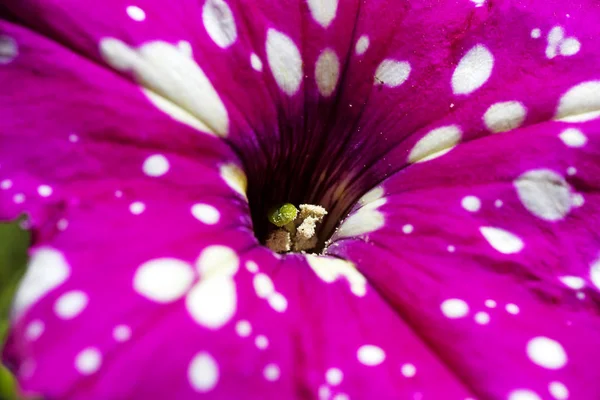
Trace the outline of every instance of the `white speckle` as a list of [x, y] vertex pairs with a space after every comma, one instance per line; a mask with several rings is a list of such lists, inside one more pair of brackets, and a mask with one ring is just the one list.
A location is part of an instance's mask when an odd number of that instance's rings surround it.
[[38, 194], [42, 197], [48, 197], [52, 195], [53, 191], [53, 190], [50, 186], [46, 185], [40, 185], [37, 189]]
[[393, 88], [402, 85], [408, 78], [411, 71], [411, 67], [409, 63], [405, 61], [399, 61], [391, 59], [385, 59], [378, 66], [375, 73], [375, 84], [377, 85], [381, 84]]
[[409, 224], [407, 224], [402, 227], [402, 229], [403, 233], [408, 234], [412, 233], [414, 230], [414, 229], [413, 225]]
[[345, 278], [350, 285], [350, 291], [355, 295], [359, 297], [365, 296], [366, 292], [366, 279], [355, 267], [351, 262], [341, 259], [324, 256], [316, 256], [308, 253], [305, 257], [310, 267], [320, 279], [327, 283], [332, 283], [343, 277]]
[[568, 167], [566, 173], [567, 171], [567, 175], [572, 176], [576, 174], [577, 173], [577, 169], [576, 168], [571, 166], [572, 167]]
[[77, 143], [79, 140], [79, 139], [78, 135], [74, 134], [70, 134], [68, 138], [69, 142], [73, 143]]
[[196, 269], [203, 279], [215, 276], [223, 276], [231, 279], [237, 272], [239, 268], [239, 258], [235, 250], [227, 246], [219, 245], [210, 245], [203, 249], [195, 263]]
[[176, 44], [158, 40], [148, 41], [136, 48], [132, 48], [121, 40], [108, 37], [100, 40], [100, 53], [104, 61], [117, 70], [130, 72], [141, 87], [143, 93], [154, 106], [175, 120], [202, 132], [223, 137], [227, 136], [229, 128], [229, 118], [225, 106], [216, 90], [206, 75], [193, 58], [181, 51], [180, 47]]
[[266, 349], [268, 347], [269, 343], [268, 339], [263, 335], [258, 335], [255, 339], [255, 343], [256, 347], [262, 350]]
[[258, 272], [258, 265], [253, 261], [247, 261], [245, 264], [247, 270], [251, 273], [253, 273], [253, 274]]
[[551, 394], [555, 399], [560, 400], [567, 400], [569, 397], [569, 392], [567, 387], [562, 383], [557, 381], [553, 381], [548, 385], [548, 389]]
[[191, 212], [194, 217], [201, 222], [208, 225], [213, 225], [219, 222], [220, 216], [219, 210], [210, 205], [206, 204], [202, 204], [198, 203], [199, 204], [194, 204], [191, 208]]
[[13, 196], [13, 202], [16, 204], [22, 204], [25, 200], [25, 195], [21, 193], [18, 193]]
[[0, 182], [0, 189], [4, 190], [8, 190], [9, 189], [13, 186], [13, 182], [9, 179], [5, 179]]
[[314, 20], [322, 26], [322, 27], [327, 28], [332, 22], [336, 15], [338, 4], [338, 0], [307, 0], [310, 12]]
[[585, 200], [582, 194], [578, 193], [574, 193], [572, 196], [571, 201], [572, 206], [578, 208], [584, 205], [585, 201]]
[[490, 78], [494, 63], [494, 57], [484, 45], [478, 44], [472, 48], [462, 57], [453, 74], [451, 81], [453, 93], [457, 95], [466, 95], [471, 93], [480, 88]]
[[334, 400], [350, 400], [350, 398], [347, 394], [343, 393], [338, 393], [331, 399]]
[[231, 10], [227, 4], [222, 0], [206, 0], [202, 10], [202, 20], [209, 36], [219, 47], [226, 48], [233, 44], [237, 37], [237, 31], [235, 21]]
[[581, 44], [576, 38], [570, 37], [562, 41], [561, 42], [559, 46], [559, 53], [564, 56], [572, 56], [578, 53], [581, 47]]
[[67, 320], [71, 319], [77, 316], [84, 310], [88, 303], [88, 296], [83, 292], [79, 290], [73, 290], [75, 291], [70, 291], [62, 295], [58, 298], [54, 304], [54, 312], [61, 318]]
[[517, 101], [508, 101], [492, 104], [487, 110], [483, 116], [483, 120], [487, 128], [494, 133], [506, 132], [517, 128], [521, 126], [525, 119], [527, 111], [523, 104]]
[[481, 206], [481, 202], [479, 198], [475, 196], [470, 195], [464, 197], [461, 202], [461, 206], [466, 210], [472, 212], [476, 212], [480, 210]]
[[156, 302], [163, 303], [168, 303], [176, 300], [182, 297], [189, 289], [194, 279], [194, 274], [190, 265], [183, 261], [171, 258], [158, 258], [146, 262], [139, 266], [133, 278], [133, 285], [136, 292], [145, 297]]
[[385, 225], [385, 217], [383, 213], [377, 209], [387, 201], [383, 198], [364, 206], [344, 220], [343, 221], [335, 233], [336, 238], [349, 237], [353, 237], [374, 232], [378, 230]]
[[373, 345], [362, 345], [357, 351], [357, 357], [359, 361], [363, 364], [369, 366], [376, 366], [380, 364], [384, 361], [386, 356], [384, 351], [380, 347]]
[[355, 51], [357, 55], [363, 55], [369, 47], [370, 43], [369, 37], [366, 35], [361, 35], [357, 41], [355, 47]]
[[151, 177], [159, 177], [167, 173], [170, 167], [169, 162], [165, 156], [160, 154], [155, 154], [148, 157], [144, 162], [142, 168], [145, 174]]
[[475, 5], [475, 7], [482, 7], [485, 3], [486, 0], [471, 0]]
[[331, 49], [325, 49], [320, 54], [315, 64], [315, 77], [318, 89], [321, 95], [328, 98], [334, 91], [339, 78], [340, 68], [340, 64], [337, 54]]
[[45, 329], [45, 325], [41, 320], [37, 319], [32, 321], [27, 325], [27, 326], [25, 330], [25, 338], [30, 341], [36, 341], [43, 333]]
[[34, 250], [30, 258], [26, 272], [20, 284], [13, 303], [13, 313], [17, 318], [25, 312], [28, 308], [67, 280], [70, 274], [70, 268], [65, 259], [62, 253], [55, 249], [47, 247], [44, 247]]
[[63, 231], [67, 229], [69, 223], [68, 222], [65, 218], [61, 218], [57, 223], [56, 225], [58, 230], [61, 231]]
[[113, 333], [113, 338], [118, 342], [125, 342], [129, 340], [131, 336], [131, 329], [129, 326], [121, 324], [122, 325], [117, 325], [113, 330], [112, 335]]
[[269, 65], [276, 82], [283, 92], [290, 96], [294, 95], [299, 89], [303, 75], [301, 54], [292, 39], [286, 35], [272, 28], [267, 31], [266, 47], [267, 59]]
[[131, 5], [133, 6], [129, 6], [125, 9], [130, 18], [134, 20], [139, 22], [145, 20], [146, 16], [145, 12], [141, 8]]
[[247, 337], [251, 334], [252, 330], [252, 328], [250, 322], [246, 320], [242, 320], [238, 322], [237, 322], [235, 326], [236, 333], [241, 337]]
[[453, 125], [436, 128], [430, 131], [417, 142], [409, 153], [408, 160], [410, 163], [414, 163], [428, 161], [439, 157], [447, 153], [457, 145], [461, 138], [462, 133], [460, 127]]
[[286, 298], [281, 294], [276, 292], [269, 295], [268, 300], [269, 304], [275, 311], [279, 312], [283, 312], [287, 309], [288, 303]]
[[485, 306], [492, 309], [496, 307], [497, 305], [496, 301], [495, 301], [491, 299], [487, 299], [484, 304], [485, 304]]
[[219, 378], [219, 369], [218, 365], [212, 356], [206, 352], [200, 352], [195, 355], [191, 361], [188, 368], [188, 378], [193, 389], [198, 392], [203, 393], [211, 391], [217, 385]]
[[554, 26], [549, 32], [547, 36], [547, 46], [545, 52], [547, 58], [551, 59], [555, 57], [557, 48], [564, 38], [564, 29], [559, 26]]
[[76, 356], [75, 361], [75, 367], [80, 374], [85, 375], [89, 375], [93, 374], [98, 371], [102, 363], [102, 355], [98, 349], [90, 347], [83, 350]]
[[138, 201], [131, 203], [129, 207], [130, 212], [135, 215], [139, 215], [144, 212], [146, 207], [144, 203], [139, 201]]
[[447, 247], [447, 251], [451, 253], [454, 253], [456, 249], [455, 246], [451, 245], [448, 245]]
[[499, 199], [495, 200], [494, 204], [496, 208], [499, 208], [503, 206], [503, 201]]
[[342, 382], [343, 378], [343, 372], [338, 368], [329, 368], [326, 372], [325, 377], [328, 384], [332, 386], [336, 386], [340, 384]]
[[559, 369], [565, 366], [567, 362], [567, 355], [561, 344], [554, 340], [542, 336], [531, 339], [527, 344], [527, 354], [532, 362], [542, 367], [553, 370]]
[[250, 57], [250, 59], [251, 65], [254, 70], [259, 72], [262, 71], [263, 67], [263, 64], [260, 58], [254, 53], [252, 53]]
[[521, 202], [526, 209], [538, 218], [548, 221], [557, 221], [563, 219], [569, 212], [571, 208], [571, 200], [570, 187], [563, 177], [553, 171], [545, 169], [537, 169], [528, 171], [519, 176], [514, 182], [514, 186]]
[[590, 272], [590, 279], [595, 286], [600, 290], [600, 259], [596, 259], [591, 265]]
[[558, 278], [564, 285], [574, 290], [578, 290], [583, 288], [585, 286], [585, 282], [582, 278], [575, 276], [562, 276]]
[[195, 321], [202, 326], [212, 329], [217, 329], [223, 326], [231, 320], [235, 313], [237, 305], [236, 283], [228, 275], [213, 275], [203, 279], [192, 288], [186, 298], [186, 306], [188, 311]]
[[469, 311], [469, 307], [466, 302], [460, 299], [453, 298], [445, 300], [441, 303], [440, 308], [442, 312], [447, 318], [454, 319], [465, 317]]
[[576, 148], [582, 147], [586, 145], [587, 141], [587, 137], [583, 132], [576, 128], [567, 128], [559, 134], [559, 137], [563, 142], [566, 146]]
[[510, 314], [515, 315], [519, 313], [520, 311], [519, 307], [516, 304], [510, 303], [505, 306], [505, 310]]
[[232, 189], [246, 199], [247, 179], [245, 174], [236, 164], [231, 163], [220, 166], [220, 175], [227, 185]]
[[512, 233], [500, 228], [492, 227], [480, 227], [480, 232], [486, 240], [494, 249], [503, 254], [512, 254], [519, 253], [523, 249], [524, 245], [523, 241], [517, 236]]
[[413, 364], [409, 363], [405, 363], [407, 364], [402, 365], [401, 370], [402, 375], [408, 378], [414, 377], [416, 373], [416, 368]]
[[536, 39], [541, 37], [541, 30], [539, 28], [535, 28], [533, 29], [532, 29], [530, 34], [531, 38], [532, 38]]
[[18, 47], [16, 41], [12, 38], [6, 35], [0, 35], [0, 65], [9, 63], [13, 61], [17, 57], [18, 53]]
[[329, 400], [331, 395], [331, 391], [329, 387], [326, 385], [321, 385], [318, 390], [318, 394], [319, 400]]
[[120, 198], [124, 197], [123, 196], [123, 192], [119, 190], [115, 191], [115, 197]]
[[515, 390], [510, 393], [507, 400], [543, 400], [534, 392], [529, 390], [523, 389], [517, 389], [519, 390]]
[[255, 289], [256, 293], [259, 298], [266, 298], [274, 293], [274, 286], [270, 277], [263, 273], [259, 273], [254, 276], [253, 281], [253, 285]]
[[280, 371], [279, 367], [275, 364], [270, 364], [266, 365], [263, 371], [263, 376], [264, 376], [266, 380], [273, 382], [278, 380], [280, 376]]
[[556, 112], [555, 119], [568, 122], [585, 122], [600, 117], [600, 81], [587, 81], [574, 86], [561, 96]]
[[586, 297], [585, 293], [584, 293], [580, 291], [579, 290], [576, 294], [577, 299], [582, 300], [584, 300]]
[[490, 320], [490, 317], [488, 313], [481, 311], [483, 312], [477, 312], [474, 317], [475, 322], [479, 324], [484, 325], [488, 324]]

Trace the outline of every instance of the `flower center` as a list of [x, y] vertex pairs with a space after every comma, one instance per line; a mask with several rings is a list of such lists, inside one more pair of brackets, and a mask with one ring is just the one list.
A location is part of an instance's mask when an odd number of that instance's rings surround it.
[[280, 206], [272, 208], [269, 212], [268, 219], [273, 224], [266, 240], [267, 247], [276, 252], [281, 253], [288, 252], [292, 250], [296, 252], [307, 251], [312, 251], [316, 249], [319, 243], [317, 225], [321, 223], [327, 212], [322, 206], [316, 205], [300, 204], [300, 212], [291, 203], [287, 203]]

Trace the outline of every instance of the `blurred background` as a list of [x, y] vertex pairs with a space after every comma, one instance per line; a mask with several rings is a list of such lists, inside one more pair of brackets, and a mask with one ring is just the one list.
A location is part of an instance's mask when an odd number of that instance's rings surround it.
[[[21, 227], [26, 220], [25, 216], [9, 223], [0, 223], [0, 349], [2, 348], [7, 332], [9, 324], [9, 315], [11, 302], [19, 282], [24, 272], [27, 260], [27, 251], [30, 241], [30, 236], [28, 232]], [[0, 365], [0, 400], [15, 400], [19, 399], [15, 382], [10, 372], [2, 365]]]

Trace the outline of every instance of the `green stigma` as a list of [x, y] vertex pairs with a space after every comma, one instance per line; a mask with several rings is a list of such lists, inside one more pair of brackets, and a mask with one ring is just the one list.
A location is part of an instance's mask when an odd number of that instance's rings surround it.
[[282, 227], [296, 219], [298, 212], [297, 208], [293, 204], [289, 203], [286, 203], [278, 207], [274, 207], [268, 211], [268, 217], [269, 221], [278, 227]]

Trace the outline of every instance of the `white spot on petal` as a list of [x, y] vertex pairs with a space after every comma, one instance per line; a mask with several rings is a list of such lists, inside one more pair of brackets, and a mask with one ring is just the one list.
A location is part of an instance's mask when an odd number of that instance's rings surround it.
[[469, 94], [480, 88], [490, 78], [494, 63], [494, 57], [484, 45], [478, 44], [472, 48], [462, 57], [453, 74], [451, 81], [453, 93], [457, 95], [464, 95]]
[[252, 53], [250, 57], [250, 59], [251, 65], [253, 69], [259, 72], [262, 71], [263, 67], [263, 64], [260, 58], [254, 53]]
[[292, 39], [286, 35], [272, 28], [267, 31], [266, 50], [268, 63], [277, 84], [287, 95], [292, 96], [297, 92], [300, 86], [303, 75], [302, 66], [302, 59], [299, 51]]
[[311, 268], [319, 278], [328, 283], [331, 283], [343, 277], [349, 282], [351, 292], [357, 296], [361, 297], [366, 294], [366, 279], [355, 267], [351, 262], [335, 258], [323, 256], [316, 256], [311, 254], [307, 254], [306, 257], [308, 263]]
[[242, 170], [236, 165], [232, 163], [220, 166], [220, 172], [221, 178], [226, 182], [228, 186], [241, 195], [246, 199], [247, 180], [246, 176]]
[[569, 391], [567, 387], [562, 383], [557, 381], [554, 381], [549, 384], [548, 389], [551, 394], [555, 399], [560, 400], [567, 400], [569, 397]]
[[236, 286], [234, 282], [229, 276], [219, 275], [203, 279], [192, 288], [186, 298], [186, 306], [189, 313], [198, 324], [211, 329], [217, 329], [228, 323], [235, 314], [237, 301]]
[[287, 308], [288, 304], [287, 299], [281, 294], [276, 292], [272, 294], [268, 297], [268, 299], [269, 305], [276, 311], [282, 313], [280, 312], [284, 312]]
[[193, 389], [198, 392], [203, 393], [211, 391], [217, 385], [219, 378], [219, 369], [218, 365], [212, 356], [206, 352], [200, 352], [195, 355], [191, 361], [188, 368], [188, 378]]
[[18, 193], [13, 196], [13, 202], [16, 204], [21, 204], [25, 201], [25, 197], [24, 194], [20, 193]]
[[360, 362], [365, 365], [370, 366], [376, 366], [380, 364], [384, 361], [386, 356], [384, 351], [380, 347], [373, 345], [363, 345], [358, 349], [357, 353], [357, 357]]
[[475, 322], [479, 324], [484, 325], [488, 324], [490, 320], [490, 317], [488, 313], [484, 312], [477, 312], [474, 317]]
[[170, 258], [161, 258], [148, 261], [139, 266], [134, 276], [133, 285], [136, 292], [145, 297], [156, 302], [163, 303], [168, 303], [176, 300], [182, 297], [188, 290], [193, 282], [194, 276], [193, 270], [189, 264], [181, 260]]
[[494, 249], [503, 254], [514, 254], [519, 252], [523, 249], [524, 245], [523, 241], [517, 236], [512, 233], [500, 228], [492, 227], [480, 227], [480, 231], [486, 240]]
[[41, 320], [37, 319], [32, 321], [27, 325], [27, 326], [25, 330], [25, 335], [26, 339], [30, 341], [34, 341], [38, 339], [43, 333], [45, 329], [45, 325]]
[[[373, 232], [379, 229], [385, 225], [385, 218], [383, 214], [374, 207], [365, 206], [352, 214], [341, 223], [335, 234], [335, 238], [352, 237], [359, 236], [364, 234]], [[385, 198], [384, 200], [381, 204], [385, 204]]]
[[256, 347], [262, 350], [266, 349], [268, 347], [269, 343], [268, 339], [263, 335], [258, 335], [255, 340], [255, 343]]
[[275, 364], [270, 364], [266, 365], [263, 371], [263, 376], [264, 376], [266, 380], [273, 382], [278, 380], [280, 376], [280, 371], [279, 367]]
[[411, 71], [411, 67], [409, 63], [405, 61], [399, 61], [391, 59], [385, 59], [378, 66], [375, 73], [375, 84], [382, 84], [389, 87], [396, 87], [402, 85], [408, 78]]
[[592, 282], [596, 287], [599, 291], [600, 289], [600, 259], [596, 259], [591, 265], [590, 274], [590, 278]]
[[355, 47], [355, 51], [357, 55], [363, 55], [369, 47], [370, 43], [369, 37], [366, 35], [361, 35], [357, 41]]
[[440, 127], [430, 131], [416, 143], [410, 152], [408, 158], [408, 162], [413, 163], [428, 161], [439, 157], [445, 154], [457, 145], [461, 138], [462, 133], [459, 127], [454, 125]]
[[408, 234], [412, 233], [414, 230], [414, 226], [410, 224], [404, 224], [402, 228], [403, 233]]
[[254, 276], [253, 281], [253, 285], [255, 289], [256, 293], [259, 298], [266, 298], [270, 296], [270, 295], [274, 293], [274, 286], [272, 281], [269, 276], [263, 273], [259, 273]]
[[527, 354], [531, 361], [542, 367], [553, 370], [559, 369], [565, 366], [567, 362], [567, 355], [561, 344], [554, 340], [542, 336], [531, 339], [527, 344]]
[[489, 308], [495, 308], [497, 305], [496, 301], [492, 300], [493, 299], [489, 299], [485, 301], [485, 306]]
[[98, 371], [102, 363], [102, 355], [98, 349], [90, 347], [83, 350], [76, 356], [75, 361], [75, 367], [80, 374], [85, 375], [89, 375], [93, 374]]
[[247, 270], [251, 273], [253, 273], [253, 274], [258, 272], [258, 265], [253, 261], [247, 261], [245, 264]]
[[156, 154], [148, 157], [144, 162], [142, 168], [144, 173], [149, 176], [154, 177], [158, 177], [163, 175], [169, 171], [170, 165], [166, 157], [160, 154]]
[[55, 249], [47, 247], [43, 247], [35, 250], [31, 255], [26, 272], [20, 284], [13, 303], [13, 312], [16, 318], [23, 314], [27, 309], [50, 292], [66, 281], [70, 274], [70, 268], [65, 259], [62, 253]]
[[230, 7], [222, 0], [206, 0], [202, 10], [202, 20], [207, 32], [213, 41], [221, 48], [226, 48], [235, 42], [237, 35], [236, 25]]
[[588, 140], [585, 134], [580, 130], [576, 128], [567, 128], [560, 133], [559, 137], [563, 142], [566, 146], [571, 147], [577, 148], [585, 146]]
[[322, 26], [326, 28], [330, 25], [336, 15], [338, 4], [338, 0], [307, 0], [310, 12], [314, 20], [318, 22]]
[[37, 190], [39, 195], [42, 197], [48, 197], [52, 195], [53, 191], [53, 190], [50, 186], [46, 185], [40, 185]]
[[139, 22], [145, 20], [146, 16], [145, 12], [141, 8], [131, 5], [133, 6], [127, 6], [126, 11], [129, 17], [134, 20]]
[[191, 208], [191, 212], [194, 217], [201, 222], [208, 225], [212, 225], [217, 224], [220, 218], [220, 214], [218, 210], [214, 207], [210, 205], [206, 204], [194, 204]]
[[334, 91], [338, 81], [340, 70], [340, 65], [339, 60], [335, 52], [331, 49], [326, 49], [321, 52], [315, 64], [315, 77], [320, 94], [325, 97], [329, 97]]
[[9, 179], [5, 179], [0, 182], [0, 189], [4, 190], [8, 190], [9, 189], [13, 186], [13, 182]]
[[515, 315], [517, 315], [520, 311], [519, 307], [516, 304], [510, 303], [505, 306], [505, 310], [510, 314]]
[[469, 307], [466, 302], [460, 299], [453, 298], [445, 300], [441, 303], [440, 308], [442, 312], [447, 318], [454, 319], [465, 317], [469, 311]]
[[18, 47], [16, 41], [12, 38], [6, 35], [0, 35], [0, 65], [9, 63], [13, 61], [17, 57], [18, 53]]
[[535, 39], [540, 38], [541, 36], [541, 30], [539, 28], [535, 28], [531, 30], [530, 36]]
[[118, 342], [124, 342], [129, 340], [131, 336], [131, 329], [129, 326], [125, 325], [117, 325], [113, 330], [113, 338]]
[[243, 337], [247, 337], [251, 334], [252, 330], [251, 324], [246, 320], [242, 320], [238, 322], [237, 322], [235, 326], [236, 333], [240, 336]]
[[88, 296], [84, 292], [77, 290], [73, 290], [75, 291], [70, 291], [60, 296], [56, 301], [54, 305], [54, 310], [57, 315], [61, 318], [66, 320], [74, 318], [78, 315], [84, 310], [88, 303]]
[[402, 375], [408, 378], [414, 377], [416, 373], [416, 368], [413, 364], [409, 363], [402, 365], [401, 370]]
[[217, 245], [211, 245], [204, 249], [199, 256], [196, 262], [196, 267], [198, 272], [202, 277], [204, 279], [215, 276], [224, 276], [230, 278], [236, 274], [239, 268], [239, 258], [236, 252], [231, 248], [227, 246]]
[[329, 368], [326, 372], [325, 376], [326, 378], [327, 383], [332, 386], [336, 386], [340, 384], [342, 382], [343, 378], [343, 372], [338, 368]]
[[526, 172], [519, 176], [514, 182], [518, 197], [525, 208], [530, 212], [537, 217], [547, 221], [557, 221], [562, 219], [567, 215], [571, 208], [571, 200], [570, 187], [563, 177], [559, 175], [555, 172], [547, 169], [539, 169]]
[[585, 122], [600, 117], [600, 81], [589, 81], [578, 84], [561, 96], [557, 110], [554, 118], [562, 121], [573, 122]]
[[582, 278], [575, 276], [563, 276], [558, 278], [564, 285], [574, 290], [578, 290], [583, 288], [585, 286], [585, 282]]
[[480, 210], [481, 206], [481, 202], [479, 198], [475, 196], [469, 195], [471, 196], [466, 196], [462, 199], [461, 204], [464, 209], [471, 212], [476, 212]]
[[519, 389], [511, 392], [508, 397], [508, 400], [543, 400], [534, 392], [529, 390], [523, 389]]
[[581, 44], [576, 38], [570, 37], [562, 41], [561, 42], [559, 46], [559, 53], [564, 56], [572, 56], [578, 53], [581, 47]]
[[489, 130], [494, 133], [506, 132], [520, 127], [524, 121], [527, 111], [523, 104], [517, 101], [508, 101], [494, 104], [488, 108], [483, 117], [484, 123]]
[[145, 211], [145, 207], [146, 208], [144, 203], [139, 201], [137, 201], [132, 203], [131, 203], [129, 207], [130, 212], [135, 215], [139, 215]]

